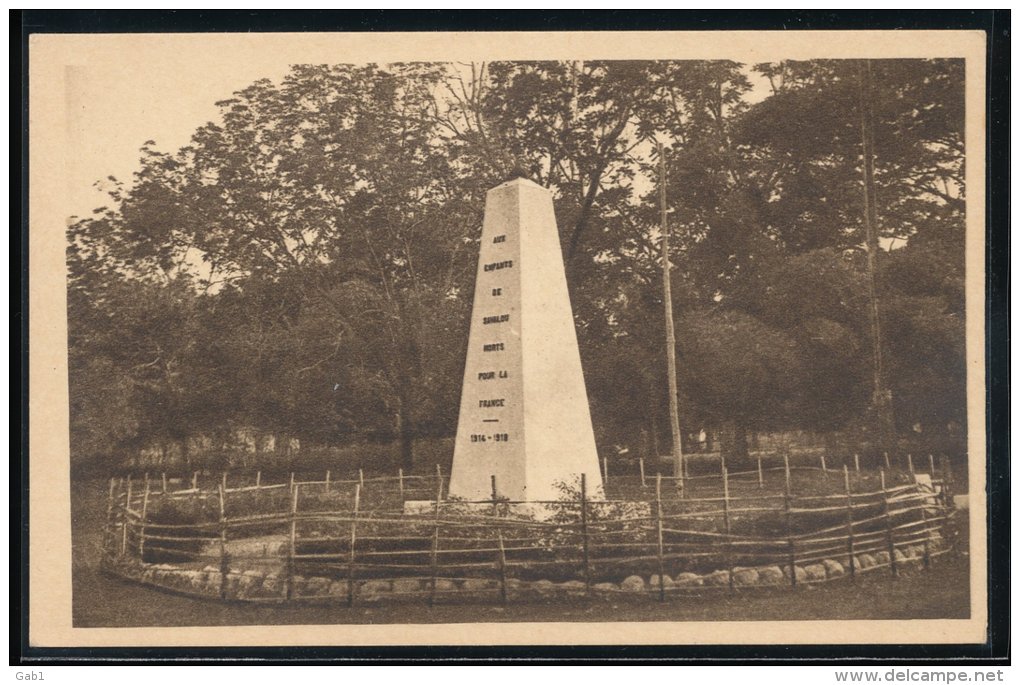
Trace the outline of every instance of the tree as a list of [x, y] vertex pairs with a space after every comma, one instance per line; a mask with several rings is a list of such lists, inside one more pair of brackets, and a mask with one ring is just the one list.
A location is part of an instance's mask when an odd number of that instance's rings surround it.
[[[143, 145], [141, 168], [129, 184], [110, 181], [110, 205], [69, 228], [69, 328], [74, 441], [80, 453], [98, 456], [175, 442], [186, 455], [189, 437], [249, 429], [326, 444], [366, 437], [396, 441], [404, 464], [412, 464], [414, 437], [452, 433], [455, 425], [484, 192], [519, 169], [553, 191], [581, 353], [600, 443], [640, 442], [652, 450], [668, 425], [659, 251], [660, 223], [650, 151], [654, 138], [667, 145], [672, 292], [676, 301], [682, 423], [727, 428], [727, 450], [741, 453], [745, 431], [808, 427], [829, 431], [856, 425], [866, 410], [869, 366], [857, 81], [853, 64], [832, 60], [757, 65], [753, 71], [773, 84], [766, 98], [752, 90], [749, 67], [726, 61], [642, 62], [501, 62], [477, 65], [296, 66], [280, 83], [260, 80], [220, 103], [220, 116], [174, 153]], [[875, 194], [880, 226], [876, 287], [889, 335], [884, 348], [900, 431], [961, 424], [965, 375], [962, 344], [963, 292], [962, 63], [949, 60], [875, 61]]]
[[[459, 348], [434, 338], [435, 322], [463, 315], [462, 297], [469, 291], [480, 206], [456, 176], [415, 85], [438, 78], [435, 65], [394, 65], [390, 68], [299, 66], [278, 86], [263, 79], [221, 103], [221, 122], [200, 127], [189, 146], [172, 155], [147, 151], [134, 186], [113, 196], [116, 208], [86, 223], [101, 245], [98, 250], [145, 279], [172, 264], [187, 282], [214, 296], [212, 305], [235, 332], [234, 364], [235, 397], [243, 399], [231, 420], [282, 431], [295, 430], [295, 409], [303, 403], [296, 388], [314, 369], [371, 368], [384, 382], [372, 386], [389, 409], [405, 463], [410, 467], [418, 403], [430, 393], [423, 388], [423, 362], [431, 345], [445, 351], [437, 356], [449, 367], [448, 352]], [[303, 313], [330, 324], [314, 326]], [[298, 333], [313, 337], [296, 342]]]

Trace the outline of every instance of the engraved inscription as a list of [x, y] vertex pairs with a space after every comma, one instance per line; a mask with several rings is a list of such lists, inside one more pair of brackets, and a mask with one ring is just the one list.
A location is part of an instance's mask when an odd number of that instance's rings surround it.
[[505, 242], [506, 238], [506, 237], [505, 233], [504, 235], [498, 235], [494, 237], [493, 242], [494, 243], [501, 243]]
[[501, 407], [505, 406], [505, 398], [496, 398], [494, 399], [482, 399], [478, 401], [479, 407], [484, 408]]
[[504, 350], [504, 343], [501, 342], [499, 343], [483, 344], [483, 351], [487, 352], [502, 351]]
[[470, 439], [472, 443], [484, 443], [490, 441], [507, 443], [509, 440], [509, 433], [497, 433], [492, 435], [480, 434], [471, 434]]
[[513, 268], [513, 260], [506, 260], [504, 261], [491, 263], [483, 265], [486, 272], [508, 268]]
[[492, 324], [506, 322], [510, 319], [510, 314], [503, 314], [501, 315], [497, 315], [487, 316], [483, 317], [483, 324]]

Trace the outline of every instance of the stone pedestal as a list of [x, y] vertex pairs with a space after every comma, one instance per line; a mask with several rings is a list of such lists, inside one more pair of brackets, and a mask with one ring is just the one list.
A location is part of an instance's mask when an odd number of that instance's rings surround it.
[[530, 181], [517, 178], [490, 190], [487, 197], [459, 418], [449, 491], [452, 496], [473, 500], [491, 499], [491, 476], [495, 476], [499, 495], [513, 500], [532, 501], [556, 500], [564, 496], [557, 483], [578, 487], [581, 473], [586, 474], [588, 496], [597, 500], [604, 495], [553, 207], [551, 192]]

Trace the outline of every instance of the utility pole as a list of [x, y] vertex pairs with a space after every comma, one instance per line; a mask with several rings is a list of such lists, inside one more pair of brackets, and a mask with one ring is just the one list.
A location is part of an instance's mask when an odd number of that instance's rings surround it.
[[666, 185], [666, 174], [665, 155], [663, 145], [657, 142], [657, 149], [660, 166], [659, 180], [661, 220], [661, 242], [663, 277], [663, 288], [666, 334], [666, 352], [667, 356], [671, 430], [672, 436], [672, 451], [674, 475], [678, 483], [683, 484], [684, 467], [678, 411], [678, 394], [676, 364], [676, 347], [671, 288], [669, 244], [669, 230], [667, 220]]
[[865, 211], [864, 215], [867, 252], [867, 278], [869, 294], [869, 314], [872, 343], [873, 367], [873, 385], [872, 410], [876, 419], [881, 450], [888, 450], [894, 434], [891, 391], [886, 388], [882, 351], [882, 341], [877, 284], [877, 262], [879, 251], [877, 203], [875, 193], [874, 166], [874, 121], [871, 64], [870, 60], [860, 60], [858, 64], [860, 95], [860, 105], [863, 163], [862, 162]]

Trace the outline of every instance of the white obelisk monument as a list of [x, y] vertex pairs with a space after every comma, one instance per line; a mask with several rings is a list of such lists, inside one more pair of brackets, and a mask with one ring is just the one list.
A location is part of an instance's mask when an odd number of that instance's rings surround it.
[[472, 501], [491, 498], [491, 477], [495, 475], [498, 494], [515, 501], [553, 501], [564, 495], [555, 485], [559, 482], [578, 487], [581, 473], [585, 474], [588, 495], [595, 500], [603, 497], [602, 482], [551, 195], [549, 191], [528, 180], [519, 177], [491, 189], [487, 195], [465, 371], [449, 493]]

